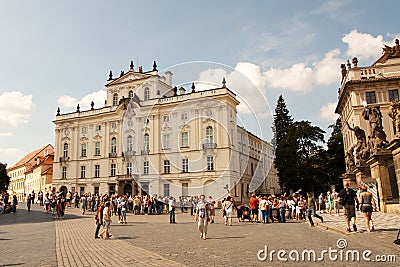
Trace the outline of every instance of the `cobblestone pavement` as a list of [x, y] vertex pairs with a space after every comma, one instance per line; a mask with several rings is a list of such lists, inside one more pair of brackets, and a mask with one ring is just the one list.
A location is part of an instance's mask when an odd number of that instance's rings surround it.
[[221, 215], [217, 214], [215, 224], [210, 224], [207, 240], [200, 240], [193, 217], [189, 213], [177, 214], [177, 224], [169, 224], [169, 215], [134, 215], [128, 212], [128, 224], [118, 224], [114, 215], [110, 233], [114, 236], [110, 240], [94, 239], [95, 223], [93, 211], [82, 216], [77, 208], [67, 208], [65, 220], [54, 220], [35, 206], [36, 210], [29, 212], [21, 210], [15, 214], [0, 215], [0, 266], [320, 266], [321, 262], [286, 262], [278, 261], [276, 251], [272, 261], [268, 258], [264, 261], [257, 260], [257, 253], [267, 246], [269, 254], [272, 250], [284, 250], [288, 253], [293, 250], [301, 251], [306, 250], [315, 250], [318, 258], [322, 250], [330, 248], [338, 250], [337, 241], [341, 239], [347, 242], [346, 250], [357, 250], [361, 253], [368, 248], [376, 255], [397, 255], [397, 263], [361, 262], [332, 261], [326, 256], [323, 265], [328, 266], [400, 266], [399, 247], [392, 243], [398, 233], [393, 230], [399, 217], [392, 215], [374, 213], [376, 232], [368, 233], [363, 231], [363, 220], [359, 214], [358, 224], [360, 232], [346, 235], [341, 229], [345, 229], [343, 216], [330, 216], [323, 214], [325, 222], [317, 227], [309, 227], [307, 222], [271, 223], [267, 225], [247, 222], [239, 223], [236, 218], [232, 227], [224, 225]]
[[55, 220], [56, 232], [56, 250], [58, 266], [148, 266], [183, 266], [180, 264], [151, 252], [123, 241], [118, 238], [111, 238], [108, 240], [99, 239], [94, 241], [94, 235], [95, 223], [94, 216], [83, 216], [78, 218], [67, 218], [63, 220]]
[[29, 212], [25, 209], [24, 203], [18, 206], [16, 214], [0, 214], [0, 266], [56, 266], [55, 243], [55, 230], [54, 223], [50, 214], [44, 213], [39, 205], [35, 205], [34, 209]]

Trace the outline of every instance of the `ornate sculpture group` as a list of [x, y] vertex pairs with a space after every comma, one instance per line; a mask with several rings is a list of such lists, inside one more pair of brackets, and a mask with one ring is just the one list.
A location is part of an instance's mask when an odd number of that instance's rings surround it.
[[[363, 118], [369, 122], [370, 130], [369, 135], [367, 140], [365, 131], [358, 126], [352, 127], [346, 122], [347, 127], [354, 132], [357, 140], [357, 143], [349, 149], [346, 153], [346, 164], [347, 170], [351, 172], [355, 170], [356, 164], [361, 165], [378, 149], [386, 147], [388, 143], [386, 139], [386, 134], [383, 129], [382, 120], [382, 114], [380, 110], [379, 106], [373, 106], [365, 108], [362, 114]], [[396, 111], [396, 116], [398, 116], [399, 129], [400, 131], [400, 104], [398, 104]]]

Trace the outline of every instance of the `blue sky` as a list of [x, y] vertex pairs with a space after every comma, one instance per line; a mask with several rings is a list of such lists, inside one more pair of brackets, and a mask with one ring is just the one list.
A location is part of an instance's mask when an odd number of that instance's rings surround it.
[[[360, 66], [372, 64], [380, 55], [383, 44], [393, 45], [399, 34], [396, 20], [400, 6], [399, 1], [386, 1], [382, 4], [375, 1], [169, 1], [27, 1], [1, 1], [0, 24], [0, 161], [11, 165], [27, 153], [48, 143], [54, 144], [54, 120], [57, 107], [61, 107], [62, 112], [73, 111], [75, 105], [93, 99], [100, 103], [109, 70], [117, 74], [122, 70], [128, 70], [130, 60], [134, 60], [136, 66], [143, 65], [144, 70], [150, 70], [153, 60], [157, 60], [159, 69], [167, 69], [174, 65], [196, 61], [210, 61], [218, 64], [205, 63], [199, 69], [192, 68], [192, 77], [179, 77], [179, 71], [174, 76], [174, 82], [179, 83], [194, 79], [219, 81], [222, 75], [227, 77], [227, 86], [250, 104], [261, 127], [251, 123], [245, 125], [250, 131], [258, 133], [268, 140], [272, 138], [270, 106], [274, 110], [277, 98], [281, 93], [286, 100], [290, 112], [296, 120], [308, 120], [330, 133], [327, 127], [336, 120], [332, 111], [337, 98], [337, 89], [340, 85], [340, 64], [357, 55]], [[248, 87], [236, 76], [237, 71], [249, 77], [255, 86]], [[248, 115], [246, 109], [239, 108], [241, 118], [247, 121]], [[258, 93], [264, 95], [265, 99], [257, 97]], [[232, 66], [223, 70], [220, 66]]]

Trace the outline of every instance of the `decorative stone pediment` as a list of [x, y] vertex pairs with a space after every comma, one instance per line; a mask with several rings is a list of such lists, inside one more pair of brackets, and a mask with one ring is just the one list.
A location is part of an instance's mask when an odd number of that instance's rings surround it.
[[99, 134], [98, 132], [94, 137], [93, 136], [94, 141], [100, 141], [102, 138]]
[[61, 138], [62, 142], [70, 142], [71, 138], [67, 137], [69, 136], [65, 136]]
[[127, 73], [118, 78], [115, 79], [108, 84], [110, 87], [110, 85], [114, 85], [122, 83], [131, 82], [137, 80], [145, 79], [150, 77], [149, 74], [134, 72], [131, 71]]

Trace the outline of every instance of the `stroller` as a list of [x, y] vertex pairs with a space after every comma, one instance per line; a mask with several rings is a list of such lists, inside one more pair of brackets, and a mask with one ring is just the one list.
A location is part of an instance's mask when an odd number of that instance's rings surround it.
[[242, 223], [246, 218], [250, 223], [251, 219], [251, 211], [249, 207], [244, 205], [242, 207], [241, 205], [242, 216], [241, 214], [241, 219]]

